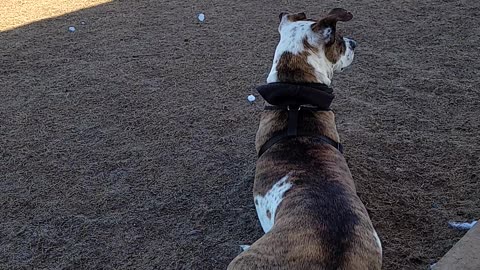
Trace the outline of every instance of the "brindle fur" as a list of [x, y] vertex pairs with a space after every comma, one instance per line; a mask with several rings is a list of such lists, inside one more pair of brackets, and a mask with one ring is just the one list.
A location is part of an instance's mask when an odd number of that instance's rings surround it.
[[[375, 239], [373, 226], [365, 207], [357, 195], [354, 182], [344, 156], [331, 145], [315, 143], [309, 137], [299, 137], [279, 142], [271, 147], [257, 161], [254, 189], [254, 196], [259, 195], [263, 196], [283, 177], [287, 175], [292, 187], [284, 194], [283, 201], [279, 204], [272, 229], [254, 243], [231, 262], [228, 269], [297, 269], [301, 270], [316, 269], [332, 270], [341, 269], [348, 270], [381, 269], [382, 252]], [[298, 123], [299, 133], [315, 133], [339, 141], [339, 137], [336, 129], [334, 113], [330, 111], [316, 111], [300, 110]], [[285, 68], [284, 72], [278, 72], [279, 81], [288, 82], [311, 82], [310, 78], [311, 71], [305, 58], [312, 52], [312, 47], [308, 42], [304, 45], [307, 50], [304, 54], [296, 55], [297, 59], [287, 54], [283, 55], [284, 67], [280, 64], [276, 67]], [[262, 145], [275, 134], [287, 127], [287, 111], [264, 111], [261, 116], [260, 124], [256, 136], [256, 149], [258, 153]], [[331, 44], [325, 46], [325, 56], [334, 63], [345, 50], [336, 38]], [[334, 9], [333, 16], [343, 16], [341, 20], [347, 20], [349, 16]], [[304, 13], [296, 16], [290, 16], [289, 20], [305, 19]]]
[[307, 58], [310, 53], [305, 51], [299, 54], [294, 54], [290, 52], [285, 52], [280, 58], [277, 67], [279, 81], [284, 82], [316, 82], [316, 77], [314, 68], [307, 62]]
[[[294, 54], [290, 52], [286, 52], [282, 54], [277, 65], [278, 79], [281, 82], [292, 82], [296, 83], [305, 82], [311, 83], [312, 82], [318, 82], [315, 74], [315, 70], [307, 61], [309, 55], [319, 53], [318, 48], [309, 43], [307, 39], [303, 39], [304, 51], [298, 54]], [[325, 55], [328, 60], [333, 63], [337, 62], [345, 52], [345, 46], [340, 35], [336, 34], [333, 42], [325, 46]]]
[[[313, 144], [309, 138], [297, 138], [273, 145], [257, 162], [254, 190], [257, 194], [264, 195], [281, 177], [290, 174], [289, 180], [295, 185], [285, 195], [276, 215], [274, 228], [257, 241], [246, 251], [241, 254], [230, 264], [229, 269], [381, 269], [381, 253], [374, 239], [373, 232], [374, 230], [365, 207], [356, 194], [354, 182], [347, 164], [342, 154], [331, 146], [326, 144]], [[300, 111], [299, 126], [301, 131], [315, 131], [338, 141], [333, 111], [322, 112]], [[262, 114], [256, 141], [257, 152], [262, 144], [277, 131], [282, 130], [288, 122], [286, 112], [267, 111]]]

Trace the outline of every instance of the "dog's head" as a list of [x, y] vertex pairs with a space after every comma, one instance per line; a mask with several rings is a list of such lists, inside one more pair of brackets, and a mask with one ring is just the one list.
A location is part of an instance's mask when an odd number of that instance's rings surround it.
[[320, 20], [307, 19], [305, 13], [280, 13], [280, 24], [278, 29], [280, 33], [280, 41], [276, 49], [272, 69], [267, 79], [267, 83], [278, 82], [309, 83], [316, 82], [323, 83], [330, 85], [334, 71], [342, 71], [351, 64], [353, 60], [356, 43], [353, 39], [343, 37], [337, 32], [336, 25], [338, 21], [348, 21], [352, 19], [352, 14], [341, 8], [335, 8], [324, 18]]

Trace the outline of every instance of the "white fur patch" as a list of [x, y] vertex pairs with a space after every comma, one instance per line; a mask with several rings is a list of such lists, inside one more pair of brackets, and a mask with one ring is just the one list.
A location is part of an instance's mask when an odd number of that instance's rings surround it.
[[323, 36], [324, 40], [329, 41], [332, 37], [332, 28], [330, 27], [328, 27], [324, 29], [323, 32]]
[[[332, 66], [325, 57], [320, 57], [316, 54], [312, 54], [307, 57], [307, 62], [314, 68], [316, 77], [318, 81], [323, 83], [327, 85], [331, 85], [331, 79], [329, 79], [333, 77], [333, 70]], [[323, 51], [319, 53], [323, 53]]]
[[342, 71], [347, 67], [353, 62], [354, 54], [354, 50], [351, 48], [350, 43], [350, 39], [346, 38], [344, 38], [346, 49], [345, 53], [343, 54], [339, 60], [335, 65], [334, 69], [336, 70], [334, 71]]
[[267, 79], [267, 83], [277, 82], [278, 80], [276, 66], [281, 56], [285, 52], [290, 52], [293, 54], [298, 54], [305, 50], [303, 43], [303, 39], [306, 37], [309, 43], [312, 44], [317, 43], [319, 38], [317, 34], [315, 34], [311, 29], [311, 25], [315, 22], [309, 21], [305, 21], [289, 22], [285, 15], [280, 24], [279, 28], [280, 36], [280, 40], [275, 52], [272, 68], [269, 75]]
[[[271, 83], [278, 82], [278, 78], [277, 65], [281, 57], [285, 52], [289, 52], [293, 54], [299, 54], [305, 50], [303, 40], [306, 38], [309, 44], [313, 45], [316, 44], [324, 43], [332, 33], [332, 28], [327, 28], [321, 33], [317, 33], [312, 30], [310, 26], [316, 22], [310, 21], [300, 21], [292, 22], [288, 21], [287, 16], [284, 16], [279, 26], [280, 40], [276, 48], [271, 70], [267, 78], [267, 83]], [[341, 57], [337, 63], [333, 64], [328, 61], [323, 50], [323, 46], [318, 46], [318, 52], [308, 55], [307, 62], [314, 68], [316, 78], [318, 82], [330, 85], [334, 70], [335, 71], [341, 71], [351, 64], [353, 62], [354, 52], [349, 43], [349, 38], [344, 38], [346, 48], [346, 52]]]
[[381, 242], [377, 233], [375, 229], [373, 232], [374, 238], [376, 242], [380, 249], [381, 253], [383, 253], [382, 246]]
[[272, 187], [264, 196], [258, 195], [255, 196], [255, 203], [257, 214], [264, 232], [266, 233], [272, 229], [275, 219], [275, 215], [277, 208], [283, 199], [284, 193], [292, 187], [292, 183], [287, 181], [290, 176], [286, 175], [277, 182]]

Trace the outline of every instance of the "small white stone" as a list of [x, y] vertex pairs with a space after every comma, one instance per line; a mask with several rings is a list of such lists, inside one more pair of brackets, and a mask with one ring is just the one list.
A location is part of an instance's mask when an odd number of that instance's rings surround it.
[[201, 23], [202, 22], [205, 20], [205, 15], [203, 13], [199, 13], [201, 14], [198, 14], [198, 19]]
[[71, 26], [68, 28], [69, 32], [75, 32], [76, 30], [77, 29], [73, 26]]
[[254, 102], [256, 98], [255, 97], [254, 95], [249, 95], [247, 98], [249, 102]]
[[241, 251], [245, 251], [249, 249], [250, 247], [250, 245], [240, 245], [240, 247]]

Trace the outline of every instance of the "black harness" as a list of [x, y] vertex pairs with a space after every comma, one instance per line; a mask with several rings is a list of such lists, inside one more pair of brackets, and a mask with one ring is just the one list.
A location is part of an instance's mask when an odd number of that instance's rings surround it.
[[326, 136], [312, 133], [308, 133], [298, 132], [298, 121], [300, 109], [314, 112], [319, 111], [328, 111], [331, 103], [334, 97], [332, 89], [325, 84], [315, 83], [292, 84], [286, 83], [271, 83], [257, 88], [257, 90], [264, 99], [269, 103], [276, 106], [266, 106], [264, 110], [279, 110], [288, 112], [288, 119], [287, 128], [276, 133], [262, 145], [258, 153], [258, 157], [262, 156], [268, 149], [277, 143], [291, 138], [306, 137], [312, 140], [313, 143], [328, 144], [335, 148], [343, 154], [343, 145]]

